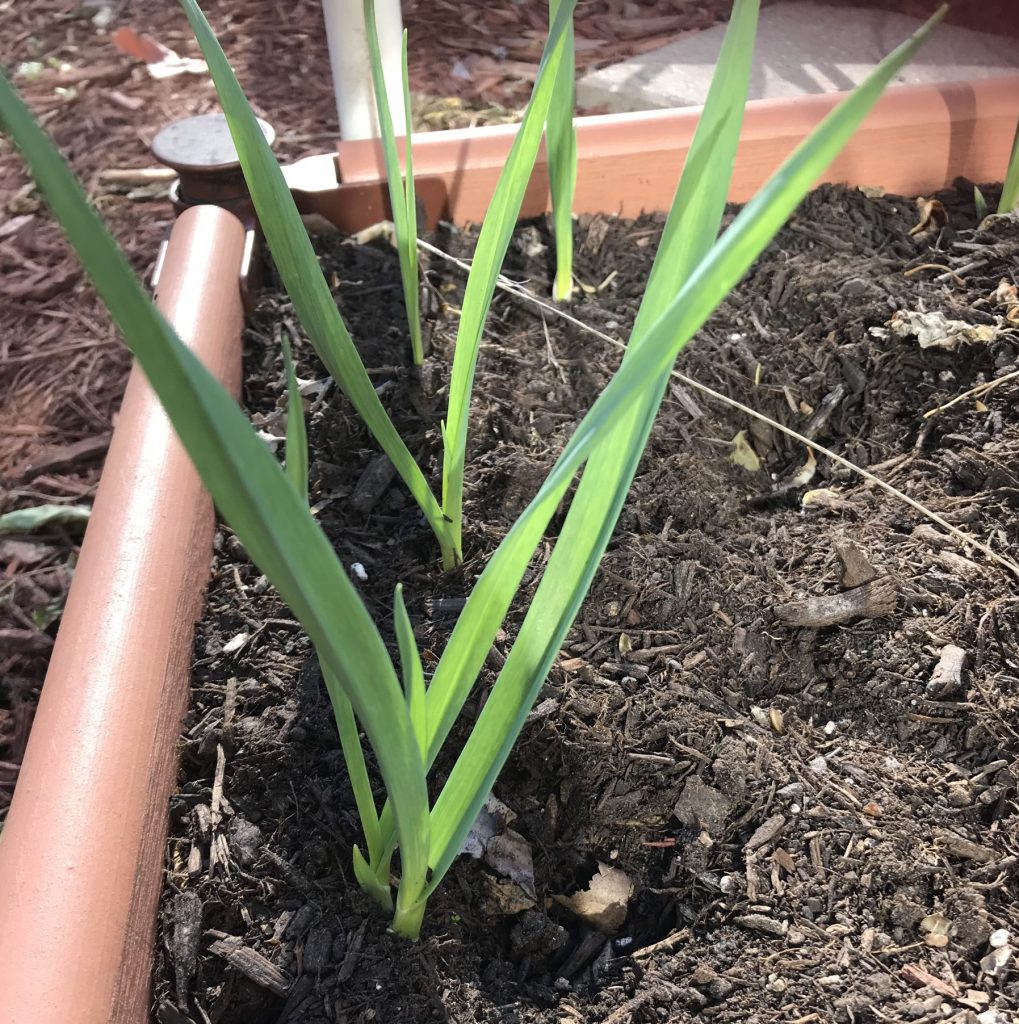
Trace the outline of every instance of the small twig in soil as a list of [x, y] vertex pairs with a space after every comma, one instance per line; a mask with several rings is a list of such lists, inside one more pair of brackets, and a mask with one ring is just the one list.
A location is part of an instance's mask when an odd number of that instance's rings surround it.
[[942, 272], [938, 280], [942, 280], [946, 277], [952, 277], [961, 285], [966, 285], [965, 279], [956, 272], [939, 264], [931, 263], [924, 263], [913, 267], [903, 272], [903, 276], [910, 277], [924, 270], [936, 270]]
[[13, 471], [8, 479], [13, 482], [24, 482], [46, 473], [58, 472], [103, 455], [108, 449], [111, 435], [108, 431], [67, 445], [51, 446], [38, 452], [35, 456]]
[[566, 978], [571, 978], [586, 966], [598, 953], [604, 946], [607, 940], [603, 933], [596, 931], [589, 931], [581, 940], [564, 963], [558, 970], [559, 975]]
[[136, 185], [173, 182], [178, 176], [178, 172], [172, 168], [162, 167], [152, 167], [150, 168], [107, 168], [99, 171], [98, 178], [99, 182]]
[[546, 350], [549, 363], [555, 368], [563, 384], [567, 384], [568, 380], [562, 366], [556, 358], [552, 346], [547, 321], [542, 315], [542, 324], [546, 345]]
[[847, 395], [848, 391], [844, 385], [839, 384], [830, 392], [824, 396], [818, 406], [808, 419], [802, 430], [803, 435], [812, 441], [823, 429], [834, 412], [839, 406]]
[[886, 577], [841, 593], [809, 598], [776, 606], [774, 610], [777, 617], [786, 625], [802, 628], [822, 628], [847, 622], [857, 618], [878, 618], [893, 613], [896, 605], [897, 591], [893, 582]]
[[178, 1006], [186, 1007], [189, 996], [191, 982], [197, 967], [202, 921], [202, 902], [195, 892], [187, 891], [177, 895], [173, 902], [173, 938], [171, 948]]
[[351, 978], [359, 961], [368, 920], [364, 920], [349, 941], [345, 955], [338, 972], [336, 979], [339, 984], [343, 984]]
[[646, 959], [658, 953], [671, 951], [691, 937], [690, 929], [682, 929], [672, 933], [659, 941], [635, 951], [632, 956], [634, 960]]
[[906, 964], [901, 969], [901, 974], [907, 982], [919, 988], [928, 987], [938, 994], [947, 998], [954, 999], [959, 995], [958, 991], [946, 982], [930, 973], [918, 964]]
[[225, 960], [233, 967], [257, 985], [268, 990], [281, 997], [285, 996], [291, 984], [291, 980], [287, 975], [254, 949], [240, 945], [239, 940], [217, 939], [209, 948], [211, 952]]
[[210, 804], [212, 828], [216, 828], [221, 820], [221, 806], [222, 802], [225, 770], [225, 753], [221, 744], [217, 744], [216, 751], [216, 766]]
[[[877, 476], [840, 455], [776, 420], [673, 369], [671, 376], [710, 397], [742, 412], [802, 443], [871, 483], [915, 510], [963, 544], [974, 548], [1018, 578], [1019, 565], [996, 552], [989, 546], [951, 524], [941, 516]], [[624, 351], [626, 346], [614, 338], [588, 325], [564, 311], [542, 301], [521, 286], [500, 275], [496, 282], [497, 287], [527, 301], [590, 334]], [[468, 273], [470, 265], [420, 239], [417, 244], [425, 251], [437, 255]]]

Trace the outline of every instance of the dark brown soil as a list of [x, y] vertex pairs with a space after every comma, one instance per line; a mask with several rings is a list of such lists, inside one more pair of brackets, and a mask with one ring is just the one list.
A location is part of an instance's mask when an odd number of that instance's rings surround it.
[[[1015, 968], [988, 959], [992, 931], [1019, 932], [1016, 893], [1019, 669], [1016, 579], [934, 528], [923, 516], [822, 457], [810, 473], [805, 447], [676, 382], [667, 400], [599, 575], [496, 790], [534, 854], [537, 906], [499, 914], [496, 879], [480, 862], [464, 857], [433, 899], [420, 944], [396, 939], [353, 881], [349, 848], [360, 836], [327, 699], [307, 639], [226, 530], [220, 534], [208, 613], [196, 642], [194, 700], [185, 727], [180, 794], [174, 798], [155, 985], [158, 1020], [256, 1024], [355, 1021], [551, 1022], [956, 1020], [1003, 1021], [1019, 1008]], [[678, 368], [874, 470], [957, 526], [1008, 554], [1019, 540], [1019, 429], [1015, 379], [926, 420], [922, 413], [982, 382], [1016, 371], [1019, 346], [1002, 279], [1014, 285], [1019, 235], [1014, 223], [976, 230], [970, 188], [943, 195], [952, 222], [926, 239], [908, 235], [918, 218], [913, 201], [824, 187], [806, 205], [682, 357]], [[617, 349], [550, 316], [546, 324], [516, 298], [498, 296], [481, 356], [472, 421], [466, 567], [444, 579], [435, 568], [436, 547], [400, 485], [378, 486], [377, 454], [345, 402], [330, 392], [312, 408], [313, 499], [344, 563], [364, 566], [363, 597], [389, 635], [392, 585], [402, 579], [426, 664], [441, 651], [464, 591], [619, 360]], [[434, 257], [428, 265], [434, 354], [420, 376], [407, 367], [397, 261], [385, 244], [322, 238], [321, 249], [345, 315], [410, 446], [433, 471], [462, 276]], [[602, 291], [580, 297], [570, 311], [587, 323], [622, 339], [632, 321], [661, 226], [659, 217], [634, 223], [597, 219], [578, 226], [578, 277]], [[251, 328], [247, 403], [268, 433], [278, 432], [279, 331], [299, 329], [287, 302], [268, 296]], [[601, 862], [626, 872], [636, 888], [625, 922], [611, 937], [592, 931], [550, 898], [585, 888]], [[874, 335], [898, 311], [940, 311], [996, 336], [949, 351]], [[548, 294], [550, 249], [544, 224], [522, 228], [506, 269], [538, 295]], [[866, 614], [834, 625], [803, 629], [789, 623], [828, 608], [843, 595]], [[743, 430], [763, 464], [755, 473], [733, 464], [731, 440]], [[517, 608], [490, 657], [490, 686], [520, 619]], [[961, 678], [935, 669], [949, 644], [965, 652]], [[433, 240], [448, 251], [469, 256], [472, 240], [448, 231]], [[216, 778], [222, 781], [221, 824], [209, 822]], [[304, 344], [300, 376], [322, 376]], [[859, 575], [847, 588], [838, 550]]]

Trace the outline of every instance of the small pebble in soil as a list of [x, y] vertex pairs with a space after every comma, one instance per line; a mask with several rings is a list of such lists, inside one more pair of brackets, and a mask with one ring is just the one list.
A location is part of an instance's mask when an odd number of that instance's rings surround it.
[[359, 562], [355, 562], [351, 564], [351, 570], [356, 578], [363, 582], [367, 582], [368, 578], [368, 574], [363, 564]]
[[949, 784], [947, 799], [949, 806], [957, 808], [967, 807], [972, 804], [974, 797], [974, 793], [972, 785], [968, 780], [961, 780]]
[[708, 994], [717, 1002], [722, 1002], [733, 992], [735, 987], [733, 983], [723, 978], [719, 977], [708, 984]]

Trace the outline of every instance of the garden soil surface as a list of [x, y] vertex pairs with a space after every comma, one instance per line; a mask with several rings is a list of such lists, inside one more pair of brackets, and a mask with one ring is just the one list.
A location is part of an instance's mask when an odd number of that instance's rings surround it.
[[[600, 572], [495, 790], [502, 843], [533, 864], [533, 879], [499, 875], [499, 858], [461, 857], [431, 901], [421, 942], [398, 939], [352, 879], [351, 849], [361, 836], [319, 668], [301, 629], [225, 527], [219, 533], [207, 614], [196, 641], [193, 700], [184, 728], [180, 791], [174, 799], [155, 979], [155, 1015], [161, 1022], [413, 1022], [892, 1021], [1006, 1022], [1018, 1010], [1016, 868], [1019, 851], [1019, 596], [1011, 573], [832, 459], [674, 378]], [[676, 368], [871, 470], [959, 529], [1014, 557], [1019, 531], [1017, 221], [976, 224], [970, 185], [922, 212], [912, 200], [829, 187], [815, 193], [681, 357]], [[463, 569], [443, 576], [432, 536], [343, 397], [309, 384], [312, 504], [390, 644], [393, 586], [402, 581], [426, 669], [436, 663], [471, 584], [620, 360], [614, 344], [500, 292], [485, 334], [472, 407]], [[384, 402], [433, 480], [439, 480], [440, 427], [463, 279], [460, 270], [433, 256], [426, 263], [430, 357], [420, 373], [409, 365], [396, 255], [383, 239], [358, 245], [337, 236], [318, 239], [325, 268]], [[625, 340], [654, 254], [662, 220], [595, 218], [577, 223], [578, 295], [569, 313], [606, 335]], [[302, 379], [324, 378], [286, 299], [266, 296], [249, 330], [247, 404], [267, 438], [282, 433], [280, 336], [295, 337]], [[434, 777], [441, 784], [508, 651], [562, 520], [554, 521]], [[539, 297], [548, 295], [553, 248], [543, 221], [521, 229], [508, 255], [506, 273]], [[442, 249], [469, 258], [474, 238], [447, 228], [431, 238]], [[591, 888], [603, 914], [598, 922], [559, 901]], [[971, 387], [997, 385], [924, 417]]]

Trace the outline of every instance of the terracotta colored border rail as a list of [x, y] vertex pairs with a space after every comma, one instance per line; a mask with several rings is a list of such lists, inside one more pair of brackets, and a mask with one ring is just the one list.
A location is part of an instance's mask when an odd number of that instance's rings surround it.
[[[0, 842], [0, 1020], [5, 1024], [137, 1024], [147, 1019], [156, 907], [162, 878], [168, 801], [176, 782], [178, 730], [188, 695], [192, 635], [209, 570], [214, 520], [211, 502], [138, 367], [131, 374], [42, 694], [12, 806]], [[178, 218], [164, 256], [157, 291], [158, 306], [211, 370], [236, 394], [240, 384], [240, 338], [243, 322], [239, 280], [246, 231], [233, 215], [214, 207], [195, 207]]]
[[[823, 180], [881, 187], [908, 196], [940, 188], [962, 175], [976, 181], [1002, 180], [1019, 111], [1019, 76], [1011, 75], [986, 80], [892, 89], [880, 99], [860, 129], [826, 173]], [[577, 213], [616, 213], [628, 217], [669, 207], [699, 112], [694, 108], [578, 118]], [[515, 125], [419, 134], [413, 138], [415, 175], [428, 222], [447, 219], [457, 223], [482, 220], [515, 133]], [[337, 157], [313, 157], [290, 168], [291, 184], [303, 209], [324, 215], [346, 231], [363, 228], [385, 216], [384, 167], [377, 140], [340, 142]], [[790, 100], [761, 100], [748, 104], [730, 199], [745, 202], [812, 128], [833, 108], [843, 95], [829, 93]], [[549, 204], [546, 164], [540, 159], [523, 205], [523, 216], [540, 215]]]

